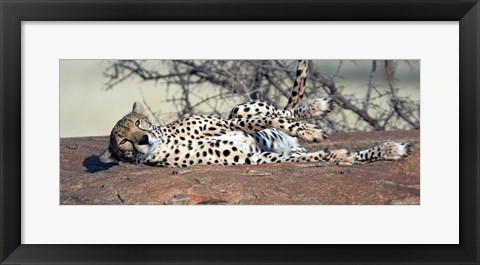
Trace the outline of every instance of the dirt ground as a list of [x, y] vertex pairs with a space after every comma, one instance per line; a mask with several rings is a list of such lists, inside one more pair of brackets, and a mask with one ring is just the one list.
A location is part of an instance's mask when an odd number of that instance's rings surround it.
[[134, 205], [145, 204], [174, 205], [197, 204], [266, 205], [336, 205], [353, 204], [357, 205], [396, 204], [420, 204], [420, 131], [336, 133], [331, 135], [325, 142], [317, 144], [302, 144], [310, 150], [345, 148], [354, 151], [378, 144], [387, 140], [409, 142], [414, 145], [413, 155], [401, 161], [382, 161], [351, 166], [342, 166], [329, 163], [289, 163], [258, 165], [220, 166], [196, 166], [188, 168], [160, 168], [122, 163], [118, 164], [103, 164], [97, 157], [108, 145], [108, 137], [60, 138], [60, 205], [90, 205], [95, 204]]

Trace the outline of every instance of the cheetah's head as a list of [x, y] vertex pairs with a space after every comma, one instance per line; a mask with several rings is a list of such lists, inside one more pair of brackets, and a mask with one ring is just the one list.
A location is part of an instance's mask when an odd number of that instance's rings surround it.
[[120, 120], [117, 123], [111, 131], [109, 147], [98, 156], [102, 162], [107, 163], [116, 162], [120, 161], [134, 163], [142, 163], [156, 148], [159, 144], [161, 137], [159, 130], [153, 125], [151, 123], [146, 116], [144, 109], [141, 103], [135, 101], [132, 112], [126, 115]]

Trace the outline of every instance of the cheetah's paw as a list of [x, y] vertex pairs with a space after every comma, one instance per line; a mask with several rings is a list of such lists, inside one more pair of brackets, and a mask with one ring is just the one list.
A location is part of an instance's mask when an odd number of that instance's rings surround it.
[[308, 109], [308, 113], [310, 117], [315, 117], [322, 118], [335, 109], [335, 105], [331, 98], [316, 98], [307, 103]]
[[334, 150], [331, 152], [335, 154], [334, 157], [335, 162], [340, 165], [352, 165], [356, 163], [356, 158], [355, 154], [351, 152], [346, 149], [341, 149], [337, 150]]
[[305, 124], [305, 128], [302, 130], [298, 132], [298, 137], [310, 142], [318, 142], [320, 141], [328, 138], [327, 134], [322, 130], [317, 127], [316, 125], [310, 124]]

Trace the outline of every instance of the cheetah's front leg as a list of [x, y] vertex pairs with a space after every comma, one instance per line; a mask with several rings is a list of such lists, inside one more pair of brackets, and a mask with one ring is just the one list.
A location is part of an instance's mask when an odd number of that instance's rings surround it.
[[320, 129], [316, 125], [298, 122], [288, 118], [280, 117], [275, 117], [255, 116], [248, 118], [233, 118], [228, 120], [229, 126], [234, 129], [244, 131], [248, 133], [253, 133], [261, 131], [270, 128], [276, 128], [287, 133], [292, 136], [301, 138], [305, 140], [314, 142], [322, 140], [327, 138], [327, 135]]

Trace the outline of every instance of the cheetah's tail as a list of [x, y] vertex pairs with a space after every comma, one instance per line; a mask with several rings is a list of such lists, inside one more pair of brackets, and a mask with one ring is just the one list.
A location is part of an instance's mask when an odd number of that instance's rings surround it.
[[365, 150], [358, 151], [355, 153], [357, 162], [361, 162], [370, 161], [368, 162], [383, 160], [397, 160], [405, 158], [409, 156], [413, 153], [413, 148], [412, 144], [403, 142], [387, 142]]

